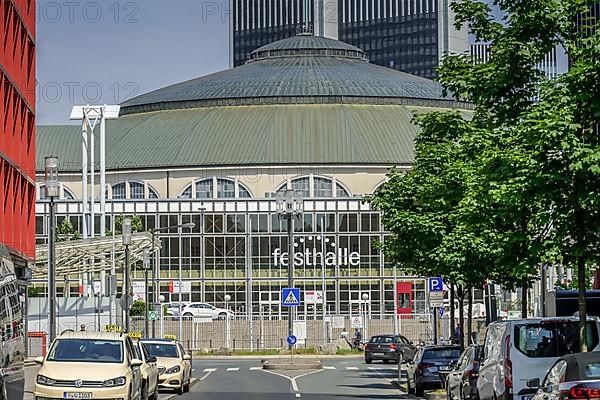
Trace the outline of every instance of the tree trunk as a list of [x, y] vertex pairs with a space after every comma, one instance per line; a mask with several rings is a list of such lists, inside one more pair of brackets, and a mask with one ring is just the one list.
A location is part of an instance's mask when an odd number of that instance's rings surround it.
[[468, 291], [468, 314], [467, 319], [468, 317], [467, 328], [467, 333], [468, 343], [470, 344], [474, 344], [472, 336], [473, 328], [472, 324], [473, 320], [472, 316], [473, 314], [473, 289], [471, 286]]
[[528, 285], [527, 278], [523, 278], [522, 289], [521, 310], [521, 315], [524, 320], [528, 317], [528, 309], [527, 311], [528, 303]]
[[586, 323], [587, 318], [586, 295], [586, 268], [585, 259], [583, 255], [579, 255], [577, 258], [578, 272], [578, 288], [579, 294], [578, 298], [579, 304], [579, 327], [580, 349], [581, 352], [588, 352], [587, 346]]
[[455, 287], [453, 282], [450, 282], [450, 323], [451, 337], [453, 337], [454, 331], [456, 326], [455, 315]]
[[461, 352], [463, 351], [465, 346], [464, 339], [464, 303], [465, 291], [463, 286], [461, 285], [459, 288], [458, 298], [459, 302], [459, 344]]

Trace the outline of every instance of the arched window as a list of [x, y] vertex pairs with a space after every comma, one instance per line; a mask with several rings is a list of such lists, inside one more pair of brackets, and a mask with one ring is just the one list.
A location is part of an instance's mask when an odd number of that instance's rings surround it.
[[[72, 192], [61, 184], [59, 184], [60, 189], [58, 193], [62, 192], [62, 194], [60, 197], [61, 200], [75, 200], [75, 196], [74, 196], [73, 192]], [[45, 186], [43, 183], [39, 188], [39, 198], [40, 200], [44, 200], [46, 199], [45, 192]]]
[[278, 188], [277, 192], [281, 192], [290, 188], [302, 194], [306, 198], [314, 197], [315, 198], [331, 198], [335, 197], [340, 198], [346, 198], [350, 197], [350, 193], [342, 184], [331, 178], [322, 176], [306, 176], [302, 177], [294, 178], [283, 184]]
[[[122, 182], [112, 185], [112, 200], [138, 199], [145, 199], [145, 189], [146, 185], [141, 182], [131, 181], [133, 182]], [[158, 194], [155, 189], [148, 185], [148, 199], [155, 199], [159, 198]], [[127, 184], [129, 188], [129, 196], [128, 198], [127, 191]], [[107, 198], [108, 196], [108, 192], [107, 190]]]
[[185, 188], [180, 197], [185, 198], [192, 198], [194, 194], [196, 199], [226, 198], [252, 198], [250, 191], [246, 187], [232, 179], [212, 177], [200, 180], [197, 181]]

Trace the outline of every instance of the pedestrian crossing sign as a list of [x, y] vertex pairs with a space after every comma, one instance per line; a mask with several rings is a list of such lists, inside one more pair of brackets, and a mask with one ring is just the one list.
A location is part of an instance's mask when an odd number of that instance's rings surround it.
[[282, 288], [282, 306], [287, 307], [292, 307], [300, 305], [300, 288]]

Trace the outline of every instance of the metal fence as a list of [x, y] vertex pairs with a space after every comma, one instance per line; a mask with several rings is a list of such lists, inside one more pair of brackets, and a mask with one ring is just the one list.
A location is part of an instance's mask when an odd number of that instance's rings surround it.
[[[195, 351], [209, 351], [222, 348], [233, 350], [260, 350], [285, 348], [288, 334], [288, 323], [285, 317], [275, 319], [255, 316], [250, 319], [246, 317], [235, 317], [229, 320], [220, 319], [181, 317], [182, 340], [186, 347]], [[415, 343], [431, 343], [433, 338], [433, 330], [431, 315], [410, 315], [367, 320], [358, 322], [349, 316], [331, 316], [324, 319], [303, 319], [294, 321], [294, 334], [298, 339], [297, 348], [311, 348], [335, 341], [341, 338], [344, 331], [349, 333], [348, 341], [351, 341], [354, 334], [355, 327], [359, 327], [364, 338], [380, 334], [400, 333]], [[164, 317], [163, 321], [156, 321], [156, 335], [174, 335], [179, 338], [180, 321], [178, 317]], [[132, 331], [143, 332], [144, 324], [143, 319], [133, 319], [131, 326]], [[446, 327], [445, 331], [451, 331]]]

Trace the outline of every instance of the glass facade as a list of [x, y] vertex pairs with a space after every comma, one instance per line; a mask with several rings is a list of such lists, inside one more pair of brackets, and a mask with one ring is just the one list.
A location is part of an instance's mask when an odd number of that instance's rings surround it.
[[[170, 201], [158, 201], [144, 200], [135, 202], [136, 215], [141, 217], [145, 230], [193, 222], [195, 228], [169, 231], [159, 234], [163, 245], [160, 254], [160, 292], [169, 300], [177, 300], [177, 294], [169, 294], [169, 282], [179, 279], [180, 261], [183, 280], [189, 283], [190, 292], [183, 293], [183, 300], [208, 302], [217, 306], [223, 306], [225, 294], [232, 296], [230, 305], [237, 313], [260, 312], [270, 309], [273, 315], [282, 315], [287, 311], [279, 305], [281, 289], [287, 287], [288, 267], [288, 248], [287, 221], [278, 219], [275, 200], [236, 199], [201, 201], [186, 200]], [[356, 313], [360, 305], [362, 293], [368, 293], [370, 310], [373, 315], [393, 314], [395, 281], [392, 268], [386, 262], [376, 243], [386, 240], [379, 214], [368, 209], [361, 199], [304, 200], [305, 213], [294, 224], [294, 269], [295, 285], [305, 291], [322, 291], [325, 285], [326, 306], [330, 313], [345, 314]], [[425, 313], [425, 294], [423, 280], [398, 275], [396, 281], [412, 281], [412, 313]], [[81, 217], [77, 211], [80, 204], [72, 202], [60, 202], [57, 208], [58, 223], [68, 217], [77, 230], [81, 224]], [[44, 202], [39, 202], [38, 209], [37, 234], [38, 244], [45, 243], [47, 232]], [[132, 206], [131, 202], [109, 201], [107, 206], [112, 210], [107, 217], [107, 226], [111, 226], [111, 217], [123, 214], [125, 209]], [[323, 304], [307, 304], [303, 303], [297, 312], [308, 313], [322, 309]], [[142, 280], [144, 275], [140, 268], [133, 267], [133, 280]]]

